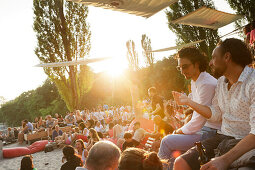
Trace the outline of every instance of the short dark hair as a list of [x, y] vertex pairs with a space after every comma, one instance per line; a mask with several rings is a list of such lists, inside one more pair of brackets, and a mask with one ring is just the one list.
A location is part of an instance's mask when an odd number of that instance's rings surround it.
[[128, 139], [132, 138], [132, 134], [128, 132], [125, 132], [124, 137], [124, 139]]
[[28, 123], [28, 120], [26, 119], [24, 119], [23, 122]]
[[223, 41], [218, 43], [219, 48], [220, 47], [222, 54], [224, 54], [228, 52], [231, 54], [231, 58], [233, 62], [243, 67], [252, 63], [252, 57], [251, 52], [248, 46], [241, 40], [234, 38], [228, 38], [230, 39], [226, 39]]
[[202, 72], [206, 71], [206, 70], [208, 66], [208, 60], [205, 54], [199, 51], [197, 48], [193, 47], [185, 47], [187, 48], [182, 48], [179, 52], [178, 50], [177, 58], [184, 58], [190, 60], [192, 64], [198, 63], [199, 64], [199, 68], [200, 72]]

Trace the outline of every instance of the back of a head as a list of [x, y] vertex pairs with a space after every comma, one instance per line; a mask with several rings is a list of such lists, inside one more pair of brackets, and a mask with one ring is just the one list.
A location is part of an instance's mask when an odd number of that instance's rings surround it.
[[153, 152], [148, 153], [144, 150], [136, 148], [129, 148], [123, 152], [121, 156], [121, 159], [119, 165], [119, 170], [163, 170], [163, 166], [161, 161], [157, 155], [157, 153]]
[[218, 43], [218, 45], [220, 48], [222, 55], [228, 52], [231, 54], [231, 59], [234, 63], [239, 65], [243, 67], [252, 63], [252, 57], [250, 49], [248, 47], [242, 40], [234, 38], [228, 38], [230, 39], [226, 39], [223, 41]]
[[33, 168], [33, 164], [31, 156], [27, 155], [23, 157], [21, 161], [21, 165], [20, 170], [32, 170]]
[[100, 141], [93, 145], [89, 152], [88, 156], [86, 160], [86, 164], [88, 168], [88, 170], [103, 170], [114, 166], [118, 162], [121, 152], [119, 148], [114, 144], [110, 142], [104, 141]]
[[200, 72], [202, 72], [206, 71], [206, 70], [208, 66], [208, 62], [207, 58], [204, 53], [200, 52], [200, 50], [194, 47], [185, 47], [187, 48], [182, 48], [179, 52], [178, 50], [177, 58], [184, 58], [189, 60], [193, 64], [197, 63], [199, 64], [199, 68]]
[[73, 147], [69, 145], [67, 147], [66, 145], [63, 149], [64, 158], [68, 161], [66, 162], [69, 162], [75, 166], [77, 167], [78, 166], [83, 166], [83, 164], [80, 157], [79, 156], [75, 154], [75, 151]]

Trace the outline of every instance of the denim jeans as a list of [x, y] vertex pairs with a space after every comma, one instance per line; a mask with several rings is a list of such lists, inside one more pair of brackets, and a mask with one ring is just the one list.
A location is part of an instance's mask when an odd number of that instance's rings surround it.
[[201, 130], [201, 131], [191, 135], [176, 134], [168, 135], [163, 138], [161, 142], [160, 147], [158, 154], [158, 156], [162, 159], [170, 160], [169, 161], [170, 165], [170, 169], [172, 169], [172, 165], [175, 159], [174, 155], [173, 155], [175, 151], [178, 151], [182, 153], [193, 147], [195, 142], [207, 139], [208, 138], [213, 137], [216, 133], [217, 131], [218, 130], [207, 127], [204, 126]]

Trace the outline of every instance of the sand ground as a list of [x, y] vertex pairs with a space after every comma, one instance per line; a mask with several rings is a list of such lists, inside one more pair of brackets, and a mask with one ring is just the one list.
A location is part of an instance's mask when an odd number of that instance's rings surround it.
[[[63, 154], [62, 153], [62, 149], [55, 149], [54, 151], [45, 153], [44, 151], [39, 152], [32, 154], [33, 158], [34, 167], [38, 169], [36, 170], [58, 170], [61, 168], [62, 162], [62, 158]], [[0, 160], [0, 170], [19, 170], [20, 166], [20, 163], [23, 156], [19, 157], [7, 159], [5, 158], [2, 160]], [[2, 147], [4, 148], [8, 148], [17, 147], [26, 146], [25, 144], [21, 145], [20, 145], [16, 143], [14, 144], [9, 145]]]

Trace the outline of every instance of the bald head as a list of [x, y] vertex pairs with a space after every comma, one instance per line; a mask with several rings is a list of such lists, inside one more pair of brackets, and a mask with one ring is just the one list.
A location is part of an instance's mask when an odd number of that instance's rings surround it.
[[88, 170], [100, 170], [117, 169], [121, 152], [119, 148], [114, 144], [112, 142], [104, 141], [103, 141], [95, 143], [91, 149], [90, 149], [87, 160], [86, 159], [86, 164], [88, 168]]

